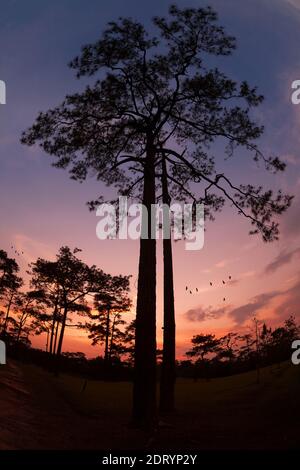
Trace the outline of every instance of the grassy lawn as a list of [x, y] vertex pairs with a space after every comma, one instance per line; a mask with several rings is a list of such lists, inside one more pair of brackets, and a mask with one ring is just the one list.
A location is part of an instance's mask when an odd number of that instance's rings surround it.
[[107, 415], [128, 416], [130, 404], [132, 388], [132, 384], [128, 382], [109, 382], [89, 380], [87, 382], [85, 390], [83, 391], [85, 380], [79, 377], [67, 375], [61, 375], [56, 381], [56, 383], [66, 399], [80, 411], [88, 414]]
[[[256, 371], [229, 377], [205, 380], [178, 379], [176, 389], [176, 401], [177, 409], [174, 415], [161, 417], [161, 424], [156, 437], [154, 449], [219, 449], [300, 448], [298, 425], [300, 418], [299, 398], [300, 394], [300, 368], [284, 362], [279, 368], [277, 365], [261, 369], [260, 384], [256, 384]], [[61, 427], [71, 428], [73, 419], [85, 432], [87, 445], [97, 445], [109, 448], [143, 448], [147, 439], [143, 439], [140, 433], [127, 427], [130, 415], [132, 384], [125, 382], [106, 382], [89, 380], [83, 390], [85, 380], [79, 377], [63, 374], [57, 378], [33, 366], [25, 366], [24, 371], [28, 381], [32, 383], [37, 391], [41, 386], [38, 396], [44, 398], [41, 408], [46, 406], [45, 402], [51, 403], [51, 396], [56, 396], [56, 421], [65, 405], [69, 409], [65, 411], [69, 423], [65, 423], [65, 418], [61, 417]], [[101, 436], [95, 443], [91, 437], [96, 435]]]
[[[204, 406], [212, 406], [226, 404], [234, 399], [240, 402], [247, 401], [250, 395], [264, 402], [264, 398], [280, 395], [286, 395], [296, 400], [295, 389], [300, 386], [300, 370], [288, 363], [282, 363], [279, 368], [277, 365], [261, 369], [259, 385], [257, 382], [256, 371], [227, 377], [207, 380], [201, 379], [195, 382], [191, 379], [178, 379], [176, 387], [176, 401], [178, 410], [182, 411], [193, 412], [200, 409]], [[88, 380], [83, 391], [85, 380], [79, 377], [67, 375], [62, 375], [55, 381], [63, 393], [66, 399], [83, 412], [101, 414], [129, 414], [132, 386], [129, 382], [109, 382]]]

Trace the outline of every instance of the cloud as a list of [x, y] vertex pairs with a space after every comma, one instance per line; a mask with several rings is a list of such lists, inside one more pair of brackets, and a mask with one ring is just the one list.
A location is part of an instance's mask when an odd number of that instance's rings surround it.
[[283, 0], [287, 3], [295, 8], [300, 10], [300, 0]]
[[247, 278], [252, 277], [256, 275], [256, 271], [255, 271], [251, 270], [253, 271], [248, 271], [241, 274], [242, 279], [243, 278]]
[[266, 266], [265, 271], [264, 269], [265, 274], [272, 274], [283, 266], [291, 262], [294, 257], [300, 254], [300, 248], [296, 248], [294, 249], [289, 251], [285, 250], [281, 251], [273, 261]]
[[299, 158], [292, 154], [286, 154], [288, 155], [283, 155], [281, 158], [283, 161], [291, 165], [295, 166], [299, 166], [300, 162]]
[[240, 281], [239, 279], [235, 279], [228, 281], [226, 284], [229, 286], [233, 286], [237, 285]]
[[229, 316], [238, 324], [243, 324], [247, 320], [255, 316], [261, 309], [265, 307], [277, 296], [283, 293], [279, 291], [273, 291], [268, 293], [263, 293], [254, 297], [248, 303], [234, 309], [229, 312]]
[[23, 253], [22, 256], [27, 263], [30, 263], [34, 261], [39, 257], [43, 257], [47, 259], [53, 259], [53, 255], [54, 251], [52, 247], [31, 237], [21, 233], [18, 233], [13, 236], [13, 240], [14, 244], [19, 252]]
[[300, 233], [300, 219], [299, 215], [300, 199], [298, 195], [294, 199], [291, 206], [283, 217], [281, 224], [281, 229], [283, 237], [288, 239], [292, 239], [297, 237]]
[[272, 300], [279, 299], [279, 304], [274, 309], [274, 313], [276, 317], [286, 318], [291, 315], [300, 316], [299, 308], [300, 302], [300, 273], [298, 273], [295, 284], [291, 287], [282, 291], [272, 291], [267, 293], [263, 293], [253, 298], [247, 303], [228, 312], [229, 317], [233, 318], [238, 325], [242, 324], [250, 318], [258, 314], [261, 309], [268, 307]]
[[[270, 292], [260, 294], [254, 297], [247, 303], [238, 307], [233, 309], [229, 306], [226, 306], [218, 308], [214, 308], [211, 306], [205, 308], [201, 306], [188, 310], [184, 315], [187, 320], [191, 322], [203, 322], [212, 319], [218, 319], [227, 314], [236, 322], [234, 323], [241, 325], [250, 318], [253, 318], [262, 308], [267, 307], [272, 300], [278, 296], [287, 292], [275, 291]], [[292, 291], [292, 287], [289, 291]]]
[[270, 306], [271, 302], [276, 299], [278, 300], [277, 304], [274, 308], [274, 316], [285, 319], [291, 315], [294, 315], [300, 317], [299, 307], [300, 303], [300, 273], [295, 277], [290, 280], [296, 280], [293, 286], [285, 290], [277, 290], [260, 294], [252, 298], [246, 303], [238, 307], [232, 309], [232, 306], [227, 306], [219, 308], [214, 308], [211, 306], [205, 308], [201, 306], [188, 310], [184, 315], [187, 320], [191, 322], [204, 322], [205, 320], [218, 319], [226, 315], [234, 321], [237, 325], [241, 326], [248, 320], [259, 314], [260, 310]]
[[290, 288], [284, 292], [284, 299], [276, 309], [275, 314], [280, 317], [285, 318], [289, 317], [290, 315], [294, 315], [299, 317], [300, 311], [299, 313], [300, 299], [300, 274], [298, 274], [298, 278], [296, 283]]
[[187, 311], [184, 315], [187, 320], [193, 322], [202, 322], [206, 320], [219, 318], [226, 314], [228, 307], [223, 307], [215, 309], [212, 307], [205, 308], [201, 306], [194, 308]]
[[215, 264], [215, 267], [220, 269], [223, 268], [224, 268], [230, 264], [231, 264], [236, 261], [239, 261], [239, 257], [229, 259], [227, 258], [221, 260]]
[[219, 262], [215, 264], [215, 267], [220, 268], [224, 268], [227, 264], [228, 266], [229, 261], [228, 259], [224, 259]]

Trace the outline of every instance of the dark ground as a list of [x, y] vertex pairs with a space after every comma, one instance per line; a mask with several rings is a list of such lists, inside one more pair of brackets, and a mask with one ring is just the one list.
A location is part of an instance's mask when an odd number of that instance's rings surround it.
[[127, 383], [110, 383], [89, 381], [86, 390], [82, 392], [83, 378], [63, 376], [57, 379], [48, 373], [37, 367], [9, 361], [8, 365], [0, 367], [0, 449], [128, 449], [159, 450], [243, 449], [300, 449], [299, 421], [300, 415], [299, 399], [300, 395], [300, 369], [287, 363], [262, 370], [260, 385], [256, 384], [256, 372], [207, 381], [202, 380], [196, 381], [179, 379], [177, 386], [177, 401], [178, 409], [174, 416], [163, 417], [158, 430], [153, 437], [129, 427], [131, 385]]

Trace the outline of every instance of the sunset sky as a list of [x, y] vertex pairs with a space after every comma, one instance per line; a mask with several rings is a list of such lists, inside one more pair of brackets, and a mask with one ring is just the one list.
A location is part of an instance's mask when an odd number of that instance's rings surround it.
[[[256, 112], [256, 120], [265, 126], [265, 133], [259, 144], [264, 153], [278, 155], [289, 164], [284, 174], [274, 176], [237, 153], [225, 163], [222, 151], [217, 155], [220, 169], [224, 167], [234, 182], [261, 184], [296, 195], [292, 207], [281, 219], [281, 236], [278, 242], [266, 245], [259, 236], [249, 236], [249, 222], [238, 215], [232, 207], [226, 207], [213, 223], [207, 223], [204, 247], [201, 251], [186, 251], [184, 242], [174, 243], [174, 265], [178, 358], [188, 349], [190, 338], [199, 332], [213, 332], [218, 335], [231, 330], [243, 331], [248, 328], [254, 315], [276, 326], [291, 314], [300, 317], [300, 218], [299, 214], [300, 166], [300, 107], [291, 103], [291, 83], [300, 78], [300, 0], [253, 0], [245, 2], [238, 0], [177, 1], [178, 6], [212, 6], [219, 12], [220, 22], [237, 40], [237, 49], [233, 56], [216, 62], [224, 72], [237, 81], [246, 80], [265, 96], [265, 101]], [[54, 0], [50, 2], [35, 0], [2, 0], [0, 22], [0, 79], [7, 83], [7, 105], [0, 105], [0, 247], [13, 256], [12, 244], [25, 254], [17, 259], [24, 274], [28, 264], [39, 256], [52, 259], [62, 245], [81, 248], [83, 260], [113, 274], [132, 274], [132, 297], [135, 298], [139, 245], [138, 241], [101, 241], [96, 238], [97, 215], [88, 211], [85, 202], [103, 194], [103, 186], [91, 178], [82, 184], [70, 180], [66, 171], [51, 168], [51, 158], [36, 147], [30, 148], [20, 145], [20, 133], [32, 124], [38, 112], [59, 104], [67, 93], [83, 89], [84, 84], [75, 79], [73, 71], [66, 65], [79, 52], [82, 45], [98, 39], [107, 22], [122, 16], [131, 16], [148, 25], [152, 16], [166, 14], [170, 2], [165, 0], [140, 1], [102, 0]], [[64, 350], [83, 351], [92, 357], [99, 353], [80, 332], [73, 329], [65, 339]], [[158, 243], [158, 342], [161, 338], [162, 314], [162, 246]], [[33, 338], [33, 344], [45, 348], [45, 338]], [[191, 295], [184, 290], [186, 285], [199, 292]], [[224, 286], [221, 281], [231, 275], [232, 281]]]

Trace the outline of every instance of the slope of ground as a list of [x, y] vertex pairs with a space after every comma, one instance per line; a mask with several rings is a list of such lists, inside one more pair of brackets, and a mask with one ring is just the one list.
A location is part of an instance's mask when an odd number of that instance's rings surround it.
[[34, 366], [22, 365], [14, 362], [0, 368], [0, 449], [14, 448], [23, 449], [31, 448], [48, 449], [140, 449], [152, 447], [157, 450], [202, 449], [300, 449], [300, 439], [297, 431], [300, 415], [299, 399], [300, 393], [300, 369], [287, 363], [266, 368], [261, 371], [261, 382], [257, 385], [255, 372], [207, 381], [177, 380], [177, 412], [172, 416], [164, 417], [156, 434], [151, 439], [146, 435], [127, 426], [130, 413], [131, 383], [110, 383], [95, 381], [86, 382], [82, 378], [63, 375], [57, 379], [46, 372]]

